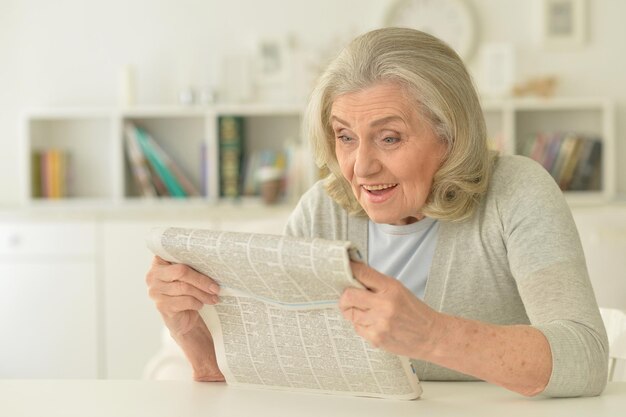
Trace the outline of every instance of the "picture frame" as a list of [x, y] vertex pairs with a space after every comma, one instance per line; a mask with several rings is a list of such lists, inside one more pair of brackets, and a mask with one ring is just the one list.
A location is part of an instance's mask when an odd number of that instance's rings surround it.
[[288, 92], [288, 86], [291, 75], [291, 59], [289, 45], [286, 37], [266, 37], [259, 40], [257, 46], [257, 52], [256, 79], [258, 98], [262, 101], [283, 101]]
[[509, 42], [486, 42], [481, 47], [479, 52], [481, 75], [480, 79], [481, 81], [480, 87], [482, 95], [495, 98], [502, 97], [506, 97], [511, 95], [515, 80], [515, 52], [514, 45]]
[[280, 37], [268, 38], [259, 39], [258, 46], [258, 76], [261, 84], [275, 84], [283, 82], [287, 76], [289, 68], [289, 51], [286, 39]]
[[541, 21], [542, 31], [542, 44], [548, 49], [570, 49], [580, 47], [584, 44], [586, 39], [587, 11], [587, 7], [586, 0], [542, 0], [542, 17]]

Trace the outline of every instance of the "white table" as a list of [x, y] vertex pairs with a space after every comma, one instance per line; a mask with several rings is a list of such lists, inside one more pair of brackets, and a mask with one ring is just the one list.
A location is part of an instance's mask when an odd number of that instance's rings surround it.
[[339, 416], [378, 417], [413, 416], [457, 416], [506, 417], [523, 416], [575, 417], [626, 416], [626, 382], [611, 383], [601, 397], [563, 399], [527, 398], [495, 386], [480, 382], [423, 382], [424, 392], [420, 400], [402, 401], [237, 388], [229, 387], [222, 383], [203, 383], [172, 381], [94, 380], [0, 380], [0, 416], [5, 417], [73, 417], [118, 417], [133, 416], [160, 417], [229, 416], [252, 417], [308, 416], [323, 417]]

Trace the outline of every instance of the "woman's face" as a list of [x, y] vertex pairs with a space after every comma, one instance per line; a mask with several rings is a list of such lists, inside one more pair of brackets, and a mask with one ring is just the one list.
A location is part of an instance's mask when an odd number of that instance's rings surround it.
[[446, 150], [445, 144], [437, 138], [429, 124], [418, 112], [416, 104], [400, 85], [392, 83], [381, 83], [360, 91], [341, 95], [336, 98], [331, 108], [331, 121], [335, 139], [335, 151], [343, 176], [350, 183], [355, 196], [373, 222], [399, 225], [411, 223], [423, 218], [421, 211], [429, 195], [434, 175], [440, 165]]

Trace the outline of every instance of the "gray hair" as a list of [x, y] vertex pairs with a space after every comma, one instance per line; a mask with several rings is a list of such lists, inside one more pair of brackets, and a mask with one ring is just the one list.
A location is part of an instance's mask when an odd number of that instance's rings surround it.
[[349, 183], [341, 173], [335, 153], [335, 140], [330, 121], [332, 104], [339, 95], [359, 91], [383, 82], [394, 82], [405, 88], [414, 100], [419, 112], [430, 125], [437, 137], [446, 144], [447, 150], [440, 167], [435, 174], [428, 199], [421, 212], [425, 215], [436, 219], [459, 221], [471, 216], [488, 186], [492, 166], [493, 154], [488, 150], [484, 117], [474, 85], [462, 61], [454, 51], [439, 39], [418, 30], [398, 28], [384, 28], [365, 33], [352, 41], [330, 64], [320, 78], [309, 100], [303, 123], [304, 135], [309, 138], [317, 165], [330, 171], [326, 181], [326, 188], [330, 196], [350, 213], [364, 215], [364, 211], [354, 196]]

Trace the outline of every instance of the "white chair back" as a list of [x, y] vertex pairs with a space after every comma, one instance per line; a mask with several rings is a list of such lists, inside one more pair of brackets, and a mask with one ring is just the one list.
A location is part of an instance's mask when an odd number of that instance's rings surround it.
[[618, 380], [626, 380], [626, 370], [622, 369], [621, 375], [615, 375], [615, 371], [618, 364], [622, 366], [626, 365], [626, 313], [622, 310], [606, 308], [600, 308], [600, 312], [606, 329], [609, 343], [609, 381]]

